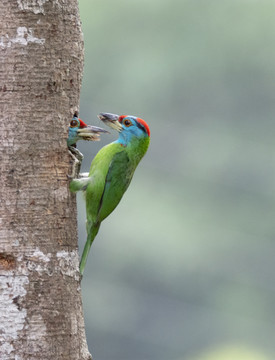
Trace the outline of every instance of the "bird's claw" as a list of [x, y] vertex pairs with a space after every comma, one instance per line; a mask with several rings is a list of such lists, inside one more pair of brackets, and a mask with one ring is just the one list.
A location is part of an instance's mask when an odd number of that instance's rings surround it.
[[69, 152], [74, 162], [73, 161], [72, 169], [72, 173], [71, 175], [67, 175], [69, 180], [70, 179], [78, 178], [80, 171], [82, 161], [84, 156], [83, 155], [79, 150], [74, 147], [70, 146], [68, 147], [69, 151]]

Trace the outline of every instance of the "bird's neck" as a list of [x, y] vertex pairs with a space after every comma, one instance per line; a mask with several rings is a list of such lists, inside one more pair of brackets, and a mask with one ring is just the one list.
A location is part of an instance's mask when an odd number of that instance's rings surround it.
[[144, 156], [148, 148], [150, 142], [150, 138], [148, 136], [142, 137], [133, 137], [128, 141], [123, 137], [120, 136], [118, 140], [116, 142], [120, 144], [122, 148], [126, 149], [125, 150], [128, 154], [130, 161], [135, 165], [133, 166], [137, 166], [142, 157]]

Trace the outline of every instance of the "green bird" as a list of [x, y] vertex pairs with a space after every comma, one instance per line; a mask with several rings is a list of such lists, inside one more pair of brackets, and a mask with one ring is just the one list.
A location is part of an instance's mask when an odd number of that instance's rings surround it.
[[129, 185], [132, 179], [135, 170], [138, 164], [147, 151], [150, 141], [150, 131], [149, 127], [145, 121], [134, 116], [126, 115], [121, 116], [109, 113], [100, 113], [98, 116], [102, 121], [119, 132], [119, 136], [117, 140], [103, 147], [93, 159], [88, 176], [80, 179], [73, 179], [70, 184], [70, 189], [72, 192], [83, 191], [86, 199], [86, 221], [87, 239], [82, 256], [80, 264], [80, 273], [83, 274], [89, 251], [93, 241], [99, 230], [102, 221], [115, 209]]

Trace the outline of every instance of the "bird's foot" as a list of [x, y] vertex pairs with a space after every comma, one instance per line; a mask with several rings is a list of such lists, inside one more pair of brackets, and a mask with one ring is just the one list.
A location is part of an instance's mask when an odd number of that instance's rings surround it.
[[69, 179], [78, 178], [79, 176], [81, 165], [84, 155], [76, 148], [72, 146], [68, 146], [69, 152], [73, 160], [72, 170], [72, 174], [71, 175], [67, 175]]

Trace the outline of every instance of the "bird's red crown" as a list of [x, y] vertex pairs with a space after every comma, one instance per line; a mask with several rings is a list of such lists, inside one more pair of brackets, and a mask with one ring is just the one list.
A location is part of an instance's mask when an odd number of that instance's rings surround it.
[[87, 127], [87, 126], [84, 121], [82, 121], [79, 117], [78, 119], [80, 123], [80, 128], [84, 128]]
[[[140, 118], [136, 118], [136, 121], [140, 123], [144, 128], [150, 138], [150, 130], [148, 125], [144, 120]], [[121, 123], [124, 118], [128, 116], [129, 115], [121, 115], [118, 120]]]

